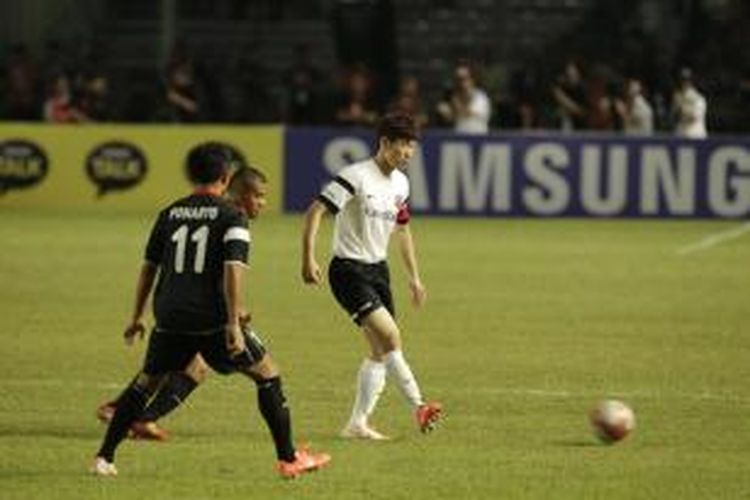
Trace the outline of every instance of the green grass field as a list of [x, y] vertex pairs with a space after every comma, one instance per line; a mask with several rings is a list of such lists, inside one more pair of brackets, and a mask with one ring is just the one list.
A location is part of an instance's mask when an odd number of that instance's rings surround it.
[[[348, 442], [335, 438], [348, 413], [364, 343], [326, 289], [306, 289], [298, 278], [300, 219], [289, 215], [264, 218], [254, 228], [255, 247], [248, 300], [258, 327], [284, 372], [298, 439], [334, 454], [330, 469], [286, 483], [275, 476], [273, 449], [255, 404], [255, 388], [243, 378], [212, 376], [184, 407], [163, 422], [174, 436], [168, 444], [125, 442], [118, 455], [119, 477], [110, 481], [85, 474], [105, 429], [93, 418], [96, 405], [117, 393], [140, 366], [144, 345], [126, 349], [119, 338], [128, 315], [150, 216], [104, 216], [23, 212], [4, 209], [0, 216], [0, 495], [3, 499], [236, 498], [374, 499], [419, 498], [626, 499], [737, 499], [750, 497], [750, 261], [750, 233], [682, 256], [677, 252], [709, 236], [739, 227], [739, 222], [582, 221], [415, 219], [414, 229], [429, 298], [426, 308], [414, 312], [408, 305], [400, 261], [392, 264], [407, 354], [427, 396], [443, 401], [448, 415], [439, 431], [426, 437], [419, 434], [396, 387], [388, 386], [376, 416], [376, 427], [396, 437], [388, 443]], [[619, 397], [634, 406], [639, 426], [627, 440], [611, 447], [597, 444], [587, 426], [586, 411], [600, 397]], [[328, 228], [319, 241], [327, 252]]]

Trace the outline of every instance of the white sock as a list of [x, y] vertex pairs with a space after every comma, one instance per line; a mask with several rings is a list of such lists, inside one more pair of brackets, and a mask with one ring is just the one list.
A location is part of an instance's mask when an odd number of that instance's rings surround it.
[[394, 350], [384, 356], [384, 363], [389, 373], [397, 382], [402, 392], [406, 398], [414, 407], [418, 407], [424, 403], [418, 384], [408, 364], [405, 359], [401, 350]]
[[363, 426], [367, 424], [367, 420], [374, 410], [380, 396], [385, 386], [387, 373], [385, 365], [381, 362], [377, 362], [368, 358], [364, 360], [358, 373], [357, 386], [357, 390], [349, 425]]

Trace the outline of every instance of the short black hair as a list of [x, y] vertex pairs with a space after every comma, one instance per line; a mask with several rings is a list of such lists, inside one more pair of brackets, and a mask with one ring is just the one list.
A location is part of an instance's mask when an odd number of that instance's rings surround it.
[[268, 180], [263, 172], [251, 166], [240, 166], [233, 174], [230, 181], [228, 191], [233, 198], [237, 198], [241, 196], [257, 182], [265, 183]]
[[419, 140], [419, 131], [414, 117], [410, 114], [400, 110], [395, 110], [384, 115], [380, 120], [377, 127], [377, 138], [378, 142], [382, 137], [391, 140], [399, 139], [414, 140]]
[[225, 147], [219, 143], [213, 142], [206, 142], [193, 147], [188, 153], [185, 167], [187, 176], [191, 183], [201, 185], [210, 184], [217, 181], [228, 172], [230, 164], [230, 157]]

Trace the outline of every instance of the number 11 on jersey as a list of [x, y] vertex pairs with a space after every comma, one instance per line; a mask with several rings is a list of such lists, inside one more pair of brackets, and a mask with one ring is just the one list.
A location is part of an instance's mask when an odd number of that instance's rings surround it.
[[[209, 233], [209, 227], [206, 225], [202, 225], [192, 233], [189, 240], [196, 243], [196, 250], [193, 265], [193, 269], [194, 273], [199, 274], [203, 272], [205, 264], [205, 259]], [[186, 255], [186, 251], [189, 229], [188, 224], [183, 224], [172, 234], [171, 239], [176, 245], [174, 268], [175, 272], [179, 274], [183, 273], [185, 264]]]

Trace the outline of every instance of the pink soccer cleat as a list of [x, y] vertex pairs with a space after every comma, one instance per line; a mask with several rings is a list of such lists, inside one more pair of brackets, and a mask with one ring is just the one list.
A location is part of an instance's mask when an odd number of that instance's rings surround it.
[[435, 428], [442, 415], [442, 405], [437, 402], [429, 402], [419, 406], [415, 412], [415, 416], [419, 427], [422, 433], [429, 433]]

